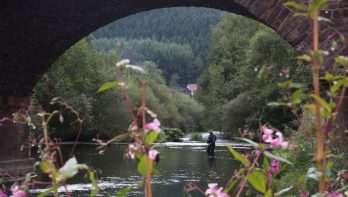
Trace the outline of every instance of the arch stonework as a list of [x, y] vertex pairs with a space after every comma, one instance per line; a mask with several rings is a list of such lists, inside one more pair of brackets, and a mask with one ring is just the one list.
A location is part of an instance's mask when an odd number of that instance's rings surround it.
[[[242, 15], [254, 19], [271, 27], [300, 52], [307, 49], [310, 42], [308, 31], [309, 26], [307, 21], [302, 18], [294, 17], [289, 9], [282, 6], [283, 0], [145, 0], [141, 1], [137, 0], [30, 0], [23, 1], [19, 0], [2, 0], [0, 8], [0, 95], [15, 96], [29, 96], [33, 87], [42, 75], [46, 71], [59, 55], [80, 39], [99, 28], [118, 19], [139, 12], [166, 7], [189, 6], [215, 8]], [[333, 24], [322, 26], [320, 37], [321, 45], [328, 47], [329, 39], [338, 37], [339, 33], [348, 35], [348, 0], [330, 0], [330, 8], [322, 14], [332, 20]], [[348, 45], [337, 53], [348, 54]]]
[[[88, 34], [105, 25], [123, 17], [140, 12], [155, 9], [169, 7], [189, 6], [213, 8], [230, 12], [248, 17], [263, 23], [271, 27], [300, 52], [306, 51], [309, 47], [310, 41], [310, 36], [308, 32], [309, 24], [305, 19], [293, 17], [290, 9], [281, 6], [284, 0], [23, 0], [1, 0], [0, 5], [0, 120], [4, 117], [9, 117], [24, 104], [29, 106], [31, 90], [42, 75], [59, 56], [68, 48]], [[338, 38], [340, 34], [348, 38], [348, 0], [329, 0], [329, 9], [321, 14], [333, 21], [332, 24], [321, 25], [320, 39], [321, 47], [329, 48], [331, 38]], [[28, 129], [20, 125], [7, 125], [0, 122], [0, 130], [3, 140], [16, 139], [10, 143], [0, 142], [0, 150], [14, 150], [0, 154], [0, 158], [5, 159], [19, 158], [24, 156], [19, 150]], [[348, 55], [348, 43], [335, 53]], [[341, 120], [347, 120], [346, 116]], [[4, 136], [8, 133], [8, 139]], [[2, 165], [9, 165], [0, 163]]]

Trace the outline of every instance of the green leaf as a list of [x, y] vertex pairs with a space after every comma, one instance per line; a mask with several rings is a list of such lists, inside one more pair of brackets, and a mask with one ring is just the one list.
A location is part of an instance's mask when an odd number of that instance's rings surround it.
[[300, 185], [301, 184], [305, 186], [308, 178], [307, 175], [303, 175], [299, 177], [298, 177], [297, 181]]
[[144, 154], [141, 159], [137, 166], [137, 169], [140, 174], [145, 177], [146, 171], [146, 157]]
[[348, 66], [348, 57], [343, 56], [339, 56], [335, 58], [335, 61], [340, 64], [344, 66]]
[[265, 197], [272, 197], [272, 189], [268, 189], [268, 190], [264, 196]]
[[292, 7], [299, 10], [305, 10], [307, 9], [306, 5], [299, 3], [298, 3], [294, 1], [289, 1], [283, 4], [283, 5], [288, 7]]
[[313, 2], [312, 0], [311, 8], [317, 10], [319, 9], [327, 6], [327, 0], [314, 0]]
[[269, 169], [270, 163], [267, 157], [263, 157], [263, 169]]
[[271, 102], [267, 104], [268, 106], [275, 107], [284, 106], [288, 106], [288, 103], [280, 102]]
[[[145, 177], [146, 173], [146, 164], [147, 156], [145, 155], [143, 155], [140, 161], [137, 166], [137, 169], [140, 174]], [[149, 163], [150, 165], [149, 168], [151, 174], [153, 170], [153, 162], [152, 160], [148, 160], [150, 161]]]
[[148, 145], [152, 144], [157, 138], [159, 133], [155, 131], [150, 130], [147, 134], [145, 139], [145, 143]]
[[259, 144], [249, 139], [245, 138], [237, 138], [235, 139], [241, 140], [247, 142], [247, 143], [252, 145], [256, 147], [260, 146], [259, 145]]
[[286, 81], [279, 83], [278, 84], [279, 87], [282, 88], [288, 89], [289, 88], [300, 88], [304, 87], [304, 85], [300, 83], [295, 83], [290, 80]]
[[296, 58], [302, 60], [309, 62], [311, 61], [311, 57], [309, 55], [305, 54], [301, 56], [297, 56]]
[[326, 163], [326, 167], [328, 170], [332, 170], [333, 166], [334, 166], [334, 162], [331, 160], [330, 160]]
[[308, 13], [304, 12], [304, 13], [297, 12], [296, 14], [295, 12], [293, 16], [296, 17], [309, 17]]
[[320, 97], [319, 97], [316, 95], [312, 94], [311, 96], [317, 101], [319, 102], [321, 106], [329, 112], [331, 113], [332, 109], [330, 104], [325, 101], [325, 100]]
[[330, 89], [330, 92], [333, 94], [337, 93], [337, 91], [341, 88], [344, 83], [344, 80], [339, 80], [335, 83], [334, 84]]
[[50, 170], [51, 170], [55, 171], [56, 169], [55, 165], [49, 162], [45, 161], [41, 161], [40, 164], [40, 168], [42, 172], [46, 172]]
[[265, 77], [267, 73], [267, 69], [264, 67], [262, 67], [259, 72], [257, 76], [257, 80], [258, 78], [259, 80], [264, 78]]
[[266, 193], [266, 179], [267, 179], [265, 175], [261, 172], [257, 170], [253, 170], [249, 175], [247, 178], [248, 181], [253, 187], [254, 188], [260, 192], [264, 193], [262, 194]]
[[306, 108], [312, 111], [315, 111], [315, 105], [313, 104], [308, 104], [304, 106], [306, 107], [304, 108]]
[[132, 187], [126, 187], [122, 189], [120, 189], [122, 190], [117, 193], [117, 197], [123, 197], [127, 195], [132, 189]]
[[93, 188], [90, 193], [90, 196], [93, 197], [97, 196], [97, 195], [99, 191], [99, 187], [96, 179], [95, 176], [94, 172], [91, 170], [89, 170], [89, 178], [93, 186]]
[[292, 94], [290, 98], [290, 102], [293, 104], [300, 104], [301, 102], [301, 97], [303, 93], [304, 90], [303, 89], [299, 89], [294, 92]]
[[236, 186], [236, 185], [238, 181], [238, 179], [236, 179], [234, 180], [229, 182], [226, 186], [224, 190], [225, 193], [227, 193]]
[[321, 79], [323, 79], [327, 81], [331, 81], [335, 80], [335, 79], [334, 75], [330, 74], [332, 73], [326, 72], [323, 78], [322, 76]]
[[153, 174], [158, 177], [162, 176], [161, 175], [159, 170], [155, 169], [153, 169]]
[[290, 161], [284, 158], [273, 154], [268, 151], [265, 151], [264, 154], [265, 156], [271, 159], [275, 159], [288, 164], [291, 165], [293, 165]]
[[233, 156], [242, 163], [245, 167], [249, 167], [250, 165], [250, 161], [245, 157], [241, 154], [234, 150], [231, 145], [226, 145], [226, 146]]
[[114, 81], [112, 82], [108, 82], [104, 84], [98, 89], [97, 93], [99, 93], [107, 90], [118, 86], [118, 82]]

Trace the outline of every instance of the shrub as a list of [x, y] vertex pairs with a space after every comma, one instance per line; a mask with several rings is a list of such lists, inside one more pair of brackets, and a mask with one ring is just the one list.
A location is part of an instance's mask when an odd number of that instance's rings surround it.
[[179, 142], [183, 141], [180, 139], [184, 137], [184, 133], [178, 128], [169, 128], [163, 127], [165, 128], [162, 128], [163, 133], [166, 135], [166, 141], [175, 142]]
[[192, 133], [190, 136], [190, 141], [193, 141], [204, 142], [204, 140], [201, 134], [202, 133]]
[[300, 182], [299, 178], [306, 174], [309, 168], [313, 166], [313, 154], [315, 150], [315, 139], [314, 134], [312, 129], [310, 129], [314, 127], [314, 114], [309, 111], [304, 111], [302, 119], [303, 124], [298, 131], [293, 131], [289, 140], [290, 144], [293, 144], [290, 151], [281, 150], [277, 150], [277, 154], [278, 153], [286, 158], [294, 164], [293, 166], [287, 166], [285, 170], [280, 174], [280, 178], [275, 181], [275, 186], [277, 187], [278, 191], [282, 189], [288, 187], [293, 186], [295, 187], [286, 194], [291, 195], [298, 195], [306, 191], [308, 191], [312, 193], [316, 191], [317, 187], [317, 182], [312, 179], [308, 179], [305, 185], [302, 180]]
[[157, 143], [163, 143], [167, 141], [167, 136], [162, 130], [158, 135], [157, 139], [154, 141]]

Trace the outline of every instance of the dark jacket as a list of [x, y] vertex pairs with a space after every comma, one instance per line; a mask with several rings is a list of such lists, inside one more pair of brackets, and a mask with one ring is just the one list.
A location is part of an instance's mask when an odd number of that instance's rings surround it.
[[207, 141], [208, 144], [215, 144], [216, 140], [216, 136], [214, 134], [210, 134]]

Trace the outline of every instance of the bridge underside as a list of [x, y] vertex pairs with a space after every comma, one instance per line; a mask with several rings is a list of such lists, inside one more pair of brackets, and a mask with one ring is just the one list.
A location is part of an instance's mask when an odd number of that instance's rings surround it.
[[[145, 0], [141, 1], [137, 0], [28, 0], [3, 0], [0, 4], [0, 85], [0, 95], [15, 96], [27, 96], [31, 94], [32, 89], [38, 80], [59, 55], [83, 37], [103, 26], [120, 18], [139, 12], [166, 7], [189, 6], [215, 8], [239, 14], [259, 21], [271, 27], [280, 34], [291, 44], [300, 51], [306, 50], [310, 41], [307, 31], [308, 25], [306, 20], [299, 18], [293, 18], [290, 10], [282, 6], [283, 0], [219, 0]], [[330, 0], [330, 10], [322, 13], [335, 23], [331, 25], [326, 25], [322, 28], [321, 37], [322, 45], [326, 47], [330, 44], [326, 41], [332, 37], [337, 38], [340, 32], [347, 36], [348, 30], [348, 2], [344, 0]], [[343, 54], [348, 54], [348, 46], [337, 52]]]
[[[51, 64], [68, 48], [81, 39], [97, 29], [116, 20], [129, 15], [148, 10], [168, 7], [189, 6], [214, 8], [234, 13], [248, 17], [263, 23], [271, 27], [300, 52], [306, 51], [309, 47], [310, 41], [308, 30], [309, 26], [306, 20], [299, 18], [294, 18], [290, 10], [282, 6], [283, 0], [23, 0], [1, 0], [0, 6], [0, 120], [4, 117], [9, 117], [24, 105], [29, 106], [32, 89], [43, 73], [47, 71]], [[332, 20], [334, 24], [326, 24], [322, 26], [320, 34], [321, 47], [325, 49], [329, 48], [331, 39], [339, 38], [341, 34], [348, 38], [348, 0], [330, 0], [329, 9], [323, 15]], [[0, 142], [0, 159], [7, 159], [20, 158], [25, 156], [18, 150], [28, 133], [28, 128], [24, 126], [1, 123], [0, 128], [1, 135]], [[335, 53], [344, 55], [348, 55], [348, 42]], [[347, 126], [348, 112], [340, 118], [343, 125]], [[0, 162], [0, 168], [9, 164]]]

